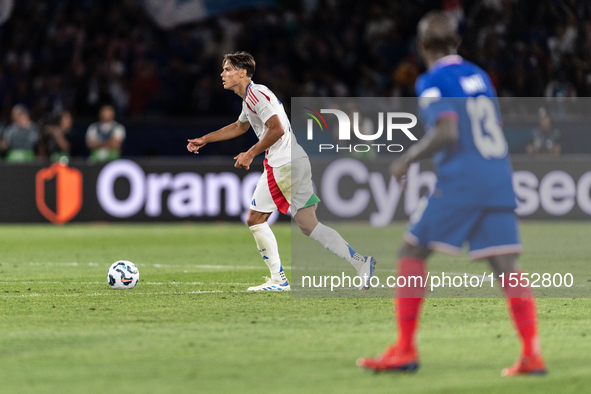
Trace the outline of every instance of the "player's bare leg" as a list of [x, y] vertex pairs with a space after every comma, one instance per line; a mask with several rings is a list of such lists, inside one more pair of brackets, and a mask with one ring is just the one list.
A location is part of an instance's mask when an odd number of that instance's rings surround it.
[[[374, 358], [359, 358], [356, 365], [376, 371], [416, 371], [419, 366], [416, 338], [420, 309], [425, 293], [426, 286], [425, 282], [425, 262], [432, 251], [412, 245], [404, 241], [399, 253], [398, 276], [406, 278], [405, 286], [397, 287], [395, 303], [395, 311], [398, 329], [398, 337], [396, 343], [388, 347], [384, 353]], [[410, 278], [423, 278], [418, 281]]]
[[[522, 350], [520, 358], [512, 367], [503, 369], [502, 376], [525, 375], [542, 375], [546, 374], [546, 367], [542, 356], [537, 326], [537, 316], [535, 300], [532, 292], [530, 286], [524, 286], [520, 280], [517, 287], [506, 286], [502, 289], [506, 297], [510, 314], [522, 343]], [[507, 279], [511, 273], [521, 274], [516, 254], [508, 254], [489, 258], [490, 265], [496, 277], [504, 273]]]
[[374, 257], [370, 256], [363, 256], [356, 252], [342, 237], [337, 231], [319, 222], [316, 216], [316, 204], [299, 210], [293, 217], [303, 234], [315, 240], [339, 257], [344, 259], [350, 263], [356, 270], [358, 276], [365, 279], [364, 283], [359, 290], [370, 289], [370, 281], [375, 269], [376, 261]]
[[247, 291], [287, 291], [291, 289], [282, 267], [279, 255], [277, 241], [272, 231], [267, 222], [271, 213], [255, 211], [251, 209], [248, 213], [246, 222], [254, 237], [259, 251], [264, 261], [269, 268], [272, 277], [263, 284], [258, 286], [249, 287]]

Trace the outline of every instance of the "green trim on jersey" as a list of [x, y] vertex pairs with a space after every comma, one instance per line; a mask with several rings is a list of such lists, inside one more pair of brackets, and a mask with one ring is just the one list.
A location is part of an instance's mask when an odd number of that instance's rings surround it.
[[320, 202], [321, 200], [313, 193], [309, 199], [304, 205], [302, 208], [306, 208], [310, 206], [314, 205]]

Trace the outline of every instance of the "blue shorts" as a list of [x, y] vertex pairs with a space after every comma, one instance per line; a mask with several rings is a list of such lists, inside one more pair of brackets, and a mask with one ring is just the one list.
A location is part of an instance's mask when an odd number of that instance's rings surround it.
[[456, 255], [460, 254], [465, 241], [469, 243], [469, 257], [474, 260], [485, 259], [496, 255], [515, 254], [521, 253], [522, 249], [519, 235], [516, 215], [512, 207], [490, 207], [474, 206], [447, 201], [441, 198], [432, 197], [428, 199], [424, 197], [419, 203], [415, 212], [411, 215], [410, 222], [404, 237], [405, 241], [411, 245], [449, 254]]

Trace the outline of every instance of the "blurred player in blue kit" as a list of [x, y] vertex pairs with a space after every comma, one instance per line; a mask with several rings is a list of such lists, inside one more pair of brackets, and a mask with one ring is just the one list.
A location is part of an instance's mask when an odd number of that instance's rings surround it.
[[[422, 18], [418, 26], [419, 50], [428, 67], [427, 71], [418, 78], [416, 83], [419, 111], [427, 130], [426, 135], [392, 164], [391, 171], [398, 181], [402, 182], [411, 163], [432, 156], [439, 176], [434, 194], [420, 201], [410, 220], [399, 255], [398, 275], [406, 278], [406, 286], [397, 288], [395, 305], [398, 330], [397, 342], [376, 358], [361, 358], [356, 362], [359, 366], [377, 371], [400, 370], [414, 371], [420, 366], [415, 338], [420, 309], [425, 293], [425, 285], [411, 286], [410, 277], [426, 278], [426, 259], [434, 251], [460, 255], [463, 242], [469, 243], [469, 257], [474, 260], [487, 259], [495, 275], [516, 273], [521, 274], [517, 258], [522, 249], [520, 242], [515, 207], [515, 196], [512, 186], [512, 168], [508, 155], [508, 147], [503, 133], [499, 107], [495, 91], [486, 72], [455, 54], [460, 41], [455, 20], [446, 13], [435, 11]], [[520, 281], [516, 287], [505, 285], [502, 289], [507, 299], [510, 313], [522, 343], [521, 357], [514, 365], [501, 371], [503, 376], [526, 374], [546, 374], [546, 366], [542, 357], [538, 333], [536, 305], [531, 289]]]

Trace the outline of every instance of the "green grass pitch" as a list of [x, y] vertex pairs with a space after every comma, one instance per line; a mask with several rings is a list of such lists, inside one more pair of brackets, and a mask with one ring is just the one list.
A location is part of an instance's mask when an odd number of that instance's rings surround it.
[[[427, 299], [423, 310], [419, 338], [421, 369], [414, 375], [373, 374], [355, 367], [356, 357], [378, 354], [395, 336], [391, 299], [313, 299], [291, 298], [290, 294], [245, 293], [246, 286], [260, 284], [267, 272], [249, 231], [243, 225], [199, 224], [93, 225], [48, 226], [44, 225], [2, 225], [0, 229], [0, 393], [97, 393], [120, 392], [149, 393], [488, 393], [583, 393], [591, 388], [591, 301], [583, 298], [538, 299], [541, 339], [549, 370], [547, 377], [500, 378], [501, 369], [512, 364], [519, 354], [519, 345], [503, 299]], [[526, 223], [521, 226], [525, 250], [522, 259], [525, 269], [539, 259], [553, 259], [566, 265], [590, 259], [589, 223]], [[112, 291], [105, 280], [108, 266], [119, 258], [136, 262], [142, 276], [135, 290]], [[274, 225], [286, 269], [290, 266], [290, 225]], [[353, 243], [356, 234], [370, 235], [379, 228], [360, 231], [360, 225], [343, 225], [338, 228]], [[379, 269], [394, 269], [396, 256], [379, 255]], [[404, 226], [396, 225], [388, 229], [399, 244]]]

